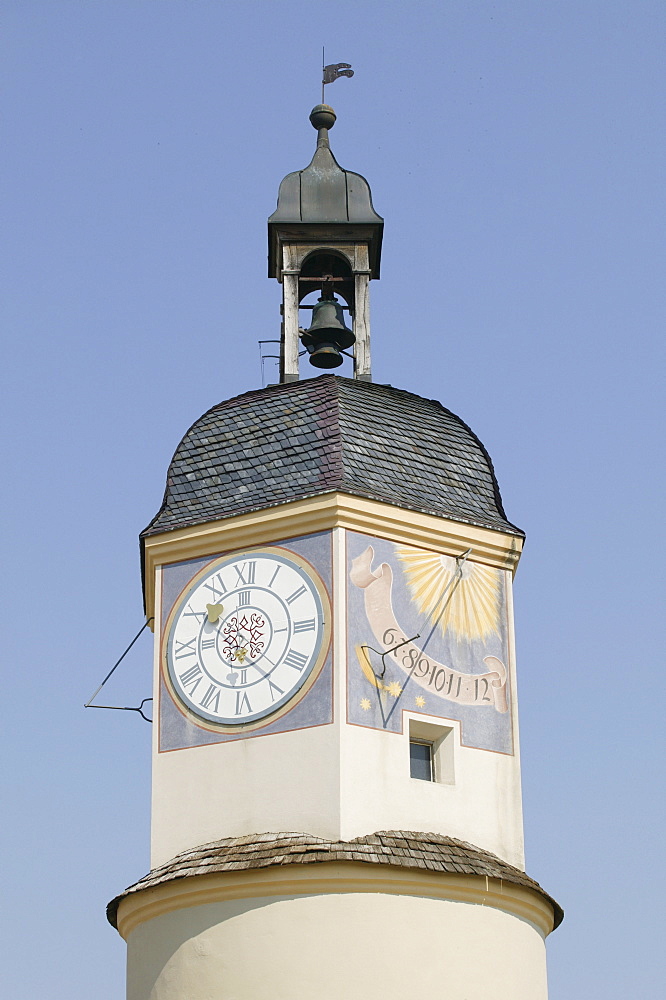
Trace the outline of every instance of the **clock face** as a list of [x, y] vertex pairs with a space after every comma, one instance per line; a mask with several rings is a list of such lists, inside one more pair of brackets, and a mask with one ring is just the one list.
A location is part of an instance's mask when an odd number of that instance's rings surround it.
[[190, 583], [174, 608], [167, 631], [165, 649], [166, 677], [172, 693], [184, 707], [205, 723], [226, 728], [254, 722], [279, 710], [316, 677], [327, 650], [330, 616], [325, 588], [312, 567], [293, 554], [271, 549], [231, 556], [210, 565]]

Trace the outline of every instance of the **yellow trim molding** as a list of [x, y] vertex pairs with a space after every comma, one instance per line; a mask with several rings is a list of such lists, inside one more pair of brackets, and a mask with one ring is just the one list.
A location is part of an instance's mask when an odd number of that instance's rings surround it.
[[139, 925], [167, 913], [220, 901], [277, 896], [319, 895], [331, 893], [380, 893], [392, 895], [412, 895], [493, 907], [528, 921], [545, 937], [552, 931], [554, 923], [553, 908], [534, 890], [498, 879], [479, 875], [459, 875], [350, 862], [328, 862], [324, 863], [291, 865], [239, 872], [222, 872], [182, 878], [130, 894], [122, 899], [118, 907], [117, 928], [125, 941]]
[[425, 547], [458, 556], [472, 547], [472, 560], [515, 572], [524, 542], [521, 537], [338, 492], [332, 492], [249, 513], [146, 537], [144, 542], [145, 582], [145, 604], [147, 618], [154, 615], [155, 569], [162, 565], [208, 555], [212, 556], [236, 549], [265, 544], [338, 527], [378, 536], [398, 543]]

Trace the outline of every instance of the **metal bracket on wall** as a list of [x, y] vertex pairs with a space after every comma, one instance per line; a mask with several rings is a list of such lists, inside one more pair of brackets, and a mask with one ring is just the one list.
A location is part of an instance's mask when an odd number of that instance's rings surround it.
[[138, 713], [146, 722], [152, 723], [153, 719], [146, 715], [143, 710], [144, 706], [153, 701], [153, 697], [143, 699], [139, 706], [132, 707], [124, 706], [94, 705], [92, 703], [97, 695], [107, 682], [144, 631], [155, 618], [151, 617], [147, 620], [120, 657], [86, 703], [84, 704], [84, 708], [93, 708], [111, 710], [133, 711]]

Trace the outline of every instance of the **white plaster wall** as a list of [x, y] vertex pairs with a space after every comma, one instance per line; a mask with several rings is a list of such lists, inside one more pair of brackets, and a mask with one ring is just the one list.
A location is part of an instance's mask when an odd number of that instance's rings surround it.
[[450, 1000], [547, 1000], [545, 944], [537, 929], [521, 918], [482, 905], [410, 896], [395, 896], [376, 893], [344, 893], [326, 895], [271, 897], [214, 903], [165, 914], [135, 928], [128, 940], [128, 1000], [342, 1000], [352, 996], [368, 1000], [402, 1000], [406, 997], [441, 997]]
[[339, 733], [334, 725], [307, 729], [154, 755], [153, 771], [151, 868], [159, 865], [186, 849], [226, 837], [278, 831], [308, 832], [325, 838], [337, 839], [340, 826]]
[[[461, 747], [458, 723], [448, 723], [454, 730], [454, 782], [450, 784], [412, 779], [409, 773], [409, 733], [406, 719], [404, 733], [399, 735], [350, 726], [344, 726], [341, 743], [341, 838], [348, 839], [377, 830], [412, 830], [437, 833], [468, 841], [493, 853], [521, 869], [524, 864], [521, 792], [517, 760], [511, 756]], [[434, 718], [428, 721], [442, 725], [442, 721]]]

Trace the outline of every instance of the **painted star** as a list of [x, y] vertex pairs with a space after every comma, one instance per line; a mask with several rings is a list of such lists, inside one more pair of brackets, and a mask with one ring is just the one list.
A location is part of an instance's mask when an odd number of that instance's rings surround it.
[[425, 706], [426, 702], [424, 697], [419, 695], [415, 699], [415, 703], [417, 707], [422, 708]]
[[389, 694], [396, 698], [398, 698], [402, 692], [402, 687], [397, 681], [393, 681], [387, 685], [387, 690]]
[[370, 710], [371, 706], [370, 700], [366, 698], [362, 698], [360, 702], [360, 706], [364, 712]]

